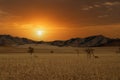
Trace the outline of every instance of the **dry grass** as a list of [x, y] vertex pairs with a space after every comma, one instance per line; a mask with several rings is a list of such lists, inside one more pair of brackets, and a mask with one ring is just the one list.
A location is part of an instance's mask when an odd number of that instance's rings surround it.
[[95, 59], [87, 59], [85, 54], [80, 54], [79, 56], [76, 54], [34, 54], [37, 56], [31, 56], [28, 54], [7, 54], [1, 54], [0, 57], [0, 80], [120, 80], [120, 56], [116, 54], [96, 54], [101, 58]]

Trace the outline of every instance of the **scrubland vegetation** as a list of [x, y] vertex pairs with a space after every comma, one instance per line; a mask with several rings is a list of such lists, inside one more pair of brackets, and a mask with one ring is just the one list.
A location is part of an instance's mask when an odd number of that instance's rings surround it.
[[99, 54], [95, 54], [100, 57], [97, 59], [93, 58], [89, 59], [87, 59], [86, 54], [78, 54], [80, 55], [74, 54], [53, 54], [39, 54], [35, 53], [34, 55], [31, 55], [27, 53], [23, 53], [19, 54], [13, 53], [15, 54], [0, 54], [0, 80], [120, 80], [120, 55], [118, 54], [113, 53], [107, 54], [109, 53]]

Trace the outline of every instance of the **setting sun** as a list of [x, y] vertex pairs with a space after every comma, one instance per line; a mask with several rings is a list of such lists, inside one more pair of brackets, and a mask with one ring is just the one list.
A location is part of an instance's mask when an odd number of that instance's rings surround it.
[[42, 36], [44, 32], [45, 31], [39, 30], [37, 31], [37, 35]]

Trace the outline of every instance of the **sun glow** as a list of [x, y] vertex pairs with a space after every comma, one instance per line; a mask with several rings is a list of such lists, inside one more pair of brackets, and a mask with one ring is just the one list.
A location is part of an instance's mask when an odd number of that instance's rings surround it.
[[38, 30], [37, 33], [38, 36], [42, 36], [44, 32], [43, 30]]

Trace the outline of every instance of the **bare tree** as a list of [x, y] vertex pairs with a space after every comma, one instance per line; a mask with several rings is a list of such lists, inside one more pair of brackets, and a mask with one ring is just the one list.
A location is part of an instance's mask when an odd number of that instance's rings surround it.
[[28, 47], [28, 53], [30, 53], [32, 55], [34, 52], [34, 48], [30, 47]]
[[51, 54], [55, 52], [53, 51], [52, 49], [50, 52]]
[[87, 58], [91, 58], [93, 56], [95, 58], [94, 52], [95, 50], [91, 48], [87, 48], [88, 49], [85, 49], [86, 54], [87, 52]]

